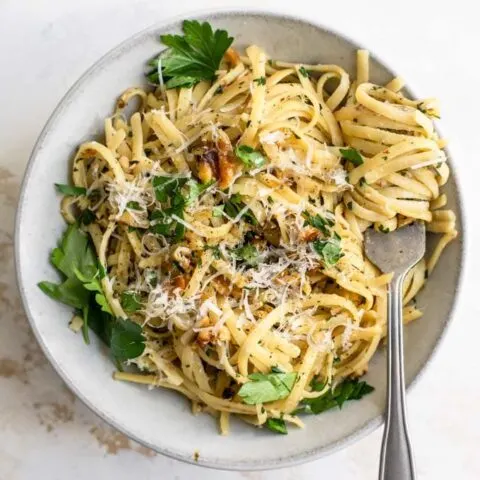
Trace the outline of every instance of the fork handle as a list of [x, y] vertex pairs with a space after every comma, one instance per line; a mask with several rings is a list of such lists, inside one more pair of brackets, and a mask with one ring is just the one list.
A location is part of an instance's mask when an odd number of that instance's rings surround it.
[[388, 366], [387, 375], [388, 391], [387, 396], [386, 419], [381, 451], [379, 480], [415, 480], [415, 474], [413, 458], [407, 427], [404, 374], [403, 341], [402, 288], [405, 274], [394, 276], [389, 287], [388, 298], [388, 356], [387, 360]]

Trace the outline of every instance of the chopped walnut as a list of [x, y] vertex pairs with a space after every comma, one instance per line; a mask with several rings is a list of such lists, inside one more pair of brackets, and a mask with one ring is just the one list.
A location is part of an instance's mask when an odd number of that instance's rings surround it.
[[231, 143], [226, 135], [218, 140], [218, 146], [219, 150], [218, 154], [219, 164], [219, 188], [224, 189], [228, 188], [232, 182], [236, 172], [236, 162]]
[[[196, 342], [202, 349], [208, 344], [215, 340], [216, 336], [215, 332], [210, 329], [205, 329], [197, 333]], [[212, 327], [216, 322], [206, 315], [204, 318], [202, 318], [198, 324], [198, 328], [205, 328]]]
[[230, 47], [231, 48], [228, 48], [225, 54], [225, 58], [228, 63], [232, 66], [237, 66], [240, 62], [240, 56], [238, 52], [234, 49]]
[[314, 240], [318, 238], [320, 233], [319, 230], [311, 226], [307, 226], [300, 234], [298, 239], [302, 242], [309, 242]]

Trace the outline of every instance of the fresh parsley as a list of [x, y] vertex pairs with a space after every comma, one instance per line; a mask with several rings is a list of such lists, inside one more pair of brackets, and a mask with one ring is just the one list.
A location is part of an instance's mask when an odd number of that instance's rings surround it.
[[266, 164], [266, 160], [263, 154], [249, 146], [245, 145], [240, 145], [235, 148], [235, 154], [241, 161], [248, 169], [259, 168]]
[[192, 204], [196, 199], [200, 197], [202, 193], [203, 193], [211, 186], [216, 182], [213, 180], [204, 184], [198, 183], [195, 179], [191, 179], [186, 182], [185, 186], [189, 188], [185, 199], [185, 204], [188, 205]]
[[87, 191], [87, 189], [82, 187], [78, 187], [64, 184], [55, 184], [55, 186], [58, 192], [68, 196], [75, 196], [86, 195]]
[[[236, 217], [246, 206], [243, 202], [240, 194], [236, 193], [229, 197], [229, 198], [225, 204], [224, 209], [225, 214], [232, 219]], [[244, 212], [243, 216], [246, 222], [252, 225], [256, 225], [259, 223], [250, 208]]]
[[88, 237], [76, 223], [68, 226], [60, 241], [59, 246], [52, 250], [50, 258], [52, 264], [62, 276], [62, 282], [58, 284], [44, 281], [38, 284], [41, 290], [54, 299], [75, 308], [77, 314], [82, 316], [83, 320], [82, 330], [85, 342], [89, 343], [88, 329], [90, 328], [110, 347], [115, 360], [121, 362], [138, 356], [143, 353], [144, 345], [144, 340], [141, 334], [141, 327], [135, 324], [128, 319], [116, 319], [113, 315], [107, 300], [103, 292], [100, 281], [106, 274], [104, 267], [99, 263]]
[[287, 397], [291, 391], [295, 383], [297, 376], [297, 372], [291, 372], [287, 373], [272, 373], [268, 374], [254, 373], [248, 377], [251, 381], [244, 383], [238, 392], [238, 394], [246, 404], [258, 404], [270, 402], [282, 399]]
[[340, 237], [335, 234], [331, 237], [332, 238], [315, 240], [312, 245], [317, 254], [319, 255], [326, 266], [330, 267], [336, 264], [344, 255], [341, 250], [340, 241]]
[[80, 223], [86, 226], [90, 224], [94, 221], [96, 217], [94, 212], [91, 210], [87, 208], [80, 214], [79, 219]]
[[390, 229], [382, 225], [379, 225], [378, 230], [383, 233], [386, 234], [390, 233]]
[[301, 66], [299, 69], [300, 74], [304, 77], [309, 78], [310, 74], [309, 73], [305, 68], [304, 66]]
[[253, 82], [260, 86], [266, 85], [266, 78], [263, 76], [253, 79]]
[[167, 202], [174, 197], [180, 194], [180, 190], [183, 186], [189, 180], [187, 177], [161, 176], [154, 176], [152, 183], [156, 198], [159, 202], [163, 203]]
[[57, 268], [63, 277], [62, 283], [58, 284], [46, 281], [41, 282], [37, 285], [45, 293], [56, 300], [81, 310], [88, 302], [90, 294], [78, 277], [77, 272], [88, 277], [95, 275], [98, 269], [97, 259], [89, 243], [89, 239], [80, 229], [75, 223], [68, 227], [61, 240], [59, 246], [52, 251], [50, 258], [52, 265]]
[[87, 275], [82, 274], [79, 270], [75, 270], [75, 273], [78, 279], [83, 283], [83, 287], [87, 290], [93, 292], [95, 295], [95, 300], [101, 308], [101, 310], [107, 313], [112, 314], [110, 307], [101, 287], [100, 280], [104, 277], [103, 269], [98, 269], [93, 276], [88, 277]]
[[150, 227], [150, 231], [168, 238], [173, 242], [178, 242], [183, 238], [185, 231], [184, 225], [176, 221], [172, 216], [174, 215], [183, 220], [184, 212], [184, 204], [180, 203], [164, 210], [154, 210], [150, 216], [151, 225]]
[[127, 291], [122, 293], [121, 300], [121, 304], [123, 309], [128, 313], [133, 313], [141, 309], [142, 305], [138, 296], [135, 292]]
[[268, 418], [266, 422], [265, 423], [266, 428], [276, 433], [283, 434], [288, 434], [286, 424], [284, 420], [280, 418]]
[[245, 262], [249, 266], [253, 266], [257, 265], [259, 258], [259, 253], [255, 246], [251, 244], [247, 244], [232, 250], [232, 254], [235, 259]]
[[126, 205], [127, 209], [139, 211], [143, 209], [141, 207], [139, 203], [140, 202], [135, 201], [128, 201]]
[[223, 210], [224, 212], [225, 205], [219, 205], [212, 208], [212, 216], [215, 217], [221, 217], [223, 214]]
[[143, 352], [145, 347], [145, 340], [142, 334], [142, 330], [141, 326], [127, 319], [117, 319], [112, 326], [110, 341], [111, 352], [115, 359], [121, 362], [140, 356]]
[[305, 219], [305, 223], [314, 227], [321, 231], [325, 235], [329, 235], [330, 233], [329, 227], [333, 227], [334, 223], [331, 219], [325, 218], [318, 214], [313, 216], [308, 212], [304, 211], [303, 215]]
[[375, 389], [364, 381], [360, 381], [357, 379], [349, 379], [344, 381], [333, 389], [330, 389], [324, 394], [319, 397], [310, 399], [304, 399], [301, 403], [301, 407], [294, 413], [303, 413], [318, 414], [335, 407], [341, 408], [346, 401], [353, 400], [358, 400], [375, 390]]
[[159, 73], [163, 76], [166, 88], [189, 87], [203, 80], [213, 80], [219, 67], [226, 50], [231, 46], [233, 40], [225, 30], [213, 30], [209, 22], [202, 22], [185, 20], [183, 24], [183, 35], [161, 35], [161, 41], [169, 48], [155, 59], [149, 62], [149, 66], [154, 68], [146, 76], [154, 83], [160, 83]]
[[343, 158], [344, 158], [349, 161], [356, 166], [362, 165], [364, 163], [363, 159], [361, 155], [356, 149], [352, 148], [348, 148], [346, 149], [340, 148], [340, 152]]
[[[157, 201], [162, 204], [162, 208], [154, 210], [150, 216], [150, 220], [151, 224], [150, 229], [153, 233], [159, 234], [169, 238], [173, 242], [178, 242], [183, 238], [185, 230], [185, 226], [171, 217], [174, 215], [183, 221], [184, 215], [184, 211], [187, 201], [193, 201], [197, 194], [201, 194], [198, 188], [194, 193], [191, 186], [197, 183], [195, 181], [186, 177], [177, 177], [157, 176], [153, 178], [152, 183]], [[182, 193], [182, 188], [188, 183], [188, 192], [185, 197]]]

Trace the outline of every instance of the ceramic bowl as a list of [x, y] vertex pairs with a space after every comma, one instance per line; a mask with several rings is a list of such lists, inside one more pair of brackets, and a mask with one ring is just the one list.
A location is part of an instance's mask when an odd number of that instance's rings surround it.
[[[177, 394], [162, 389], [150, 390], [142, 386], [113, 381], [111, 377], [114, 367], [104, 347], [91, 335], [93, 342], [88, 346], [67, 327], [72, 310], [52, 300], [39, 291], [37, 281], [58, 278], [48, 260], [50, 251], [65, 228], [59, 209], [59, 198], [53, 187], [54, 182], [67, 183], [72, 155], [78, 144], [103, 132], [103, 119], [111, 113], [116, 97], [127, 88], [145, 82], [143, 75], [145, 61], [163, 49], [159, 41], [159, 34], [180, 32], [182, 23], [180, 19], [157, 25], [132, 37], [105, 56], [81, 77], [61, 102], [46, 125], [33, 151], [23, 184], [16, 225], [16, 253], [18, 280], [24, 304], [34, 332], [46, 355], [59, 374], [80, 399], [102, 418], [130, 437], [161, 453], [177, 459], [210, 467], [239, 470], [265, 469], [293, 465], [325, 455], [366, 435], [381, 424], [385, 401], [385, 360], [383, 351], [376, 354], [365, 380], [376, 387], [374, 393], [357, 402], [352, 402], [341, 409], [306, 418], [306, 429], [291, 428], [288, 436], [277, 435], [234, 421], [229, 436], [219, 436], [217, 422], [207, 415], [192, 416], [188, 402]], [[353, 75], [355, 71], [355, 53], [359, 46], [344, 36], [307, 21], [270, 13], [235, 11], [225, 11], [195, 16], [225, 30], [235, 37], [235, 45], [240, 48], [255, 43], [262, 46], [273, 58], [309, 63], [340, 64]], [[460, 238], [447, 248], [427, 286], [418, 297], [418, 303], [425, 308], [425, 316], [407, 327], [405, 336], [406, 382], [411, 384], [428, 362], [450, 318], [458, 286], [462, 261], [462, 242]], [[372, 54], [371, 75], [374, 82], [385, 83], [394, 75], [388, 67]], [[454, 170], [453, 175], [445, 189], [452, 209], [457, 213], [461, 232], [461, 208]]]

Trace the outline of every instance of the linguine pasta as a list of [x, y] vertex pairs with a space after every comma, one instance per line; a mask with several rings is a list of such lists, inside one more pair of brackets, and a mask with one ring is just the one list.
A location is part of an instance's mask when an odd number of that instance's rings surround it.
[[[214, 79], [183, 88], [129, 89], [119, 98], [113, 115], [105, 120], [105, 141], [82, 143], [74, 159], [72, 179], [75, 186], [86, 190], [88, 196], [65, 196], [60, 209], [67, 222], [73, 223], [87, 211], [91, 218], [82, 228], [89, 233], [104, 274], [100, 285], [113, 317], [126, 318], [141, 326], [145, 345], [141, 355], [127, 362], [136, 366], [135, 371], [117, 372], [114, 378], [175, 390], [191, 400], [194, 412], [205, 411], [218, 417], [222, 434], [228, 432], [230, 414], [258, 426], [277, 420], [303, 426], [297, 414], [303, 405], [323, 396], [346, 379], [361, 377], [386, 333], [386, 297], [390, 274], [381, 274], [364, 256], [363, 234], [370, 226], [387, 233], [416, 220], [425, 221], [428, 231], [440, 235], [432, 254], [409, 271], [404, 287], [404, 318], [405, 324], [423, 315], [413, 302], [448, 243], [456, 237], [454, 212], [445, 207], [447, 200], [441, 189], [450, 175], [443, 148], [446, 142], [436, 135], [432, 121], [439, 113], [436, 99], [412, 100], [401, 94], [404, 83], [399, 77], [382, 86], [369, 80], [368, 51], [358, 51], [356, 76], [354, 80], [338, 65], [304, 65], [270, 60], [261, 47], [249, 46], [244, 57], [229, 48]], [[249, 392], [251, 385], [269, 381], [281, 376], [281, 391], [255, 401]]]

